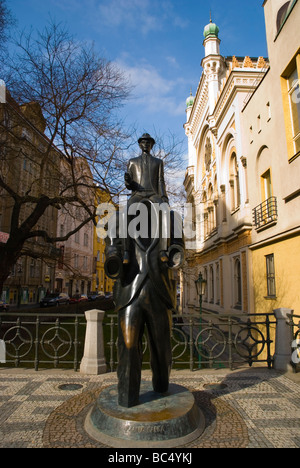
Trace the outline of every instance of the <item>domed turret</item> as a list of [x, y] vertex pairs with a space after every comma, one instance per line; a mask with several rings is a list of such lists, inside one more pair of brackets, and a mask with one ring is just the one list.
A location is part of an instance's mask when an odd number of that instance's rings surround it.
[[205, 39], [209, 37], [214, 37], [218, 38], [218, 35], [220, 30], [218, 26], [210, 20], [210, 22], [206, 27], [205, 25], [204, 32], [204, 37]]
[[186, 102], [186, 106], [187, 108], [192, 107], [194, 103], [194, 99], [195, 99], [192, 94], [192, 92], [190, 92], [190, 96], [187, 98]]

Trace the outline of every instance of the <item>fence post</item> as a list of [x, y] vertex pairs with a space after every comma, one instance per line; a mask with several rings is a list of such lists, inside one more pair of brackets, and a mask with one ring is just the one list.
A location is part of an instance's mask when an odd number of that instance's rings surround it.
[[280, 308], [273, 311], [275, 315], [277, 321], [276, 332], [275, 345], [274, 364], [274, 368], [278, 370], [287, 371], [292, 370], [291, 363], [291, 353], [292, 355], [290, 327], [288, 319], [287, 314], [292, 314], [293, 310], [285, 308]]
[[87, 323], [85, 340], [84, 351], [84, 355], [81, 362], [80, 369], [80, 373], [94, 375], [105, 374], [107, 369], [104, 354], [103, 325], [103, 321], [105, 313], [104, 311], [96, 310], [85, 311]]

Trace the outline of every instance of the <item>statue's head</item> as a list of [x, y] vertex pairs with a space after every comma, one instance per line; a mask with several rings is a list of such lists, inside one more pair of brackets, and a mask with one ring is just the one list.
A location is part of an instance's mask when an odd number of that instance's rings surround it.
[[142, 150], [146, 150], [150, 151], [153, 147], [155, 145], [155, 141], [148, 133], [144, 133], [139, 139], [138, 141], [139, 145]]

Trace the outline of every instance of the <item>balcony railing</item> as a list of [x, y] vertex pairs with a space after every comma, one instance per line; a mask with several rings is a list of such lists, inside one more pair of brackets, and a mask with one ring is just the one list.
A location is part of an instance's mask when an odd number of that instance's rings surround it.
[[278, 217], [277, 202], [277, 197], [271, 197], [266, 200], [255, 208], [253, 210], [253, 222], [255, 226], [256, 230], [267, 226], [276, 222]]

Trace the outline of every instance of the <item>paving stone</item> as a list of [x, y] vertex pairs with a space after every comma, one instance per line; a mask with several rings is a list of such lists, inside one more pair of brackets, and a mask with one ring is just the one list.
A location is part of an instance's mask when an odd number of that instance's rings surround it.
[[[205, 415], [206, 421], [206, 429], [200, 438], [185, 446], [190, 448], [300, 448], [300, 378], [297, 383], [273, 370], [251, 369], [235, 372], [209, 373], [204, 370], [195, 372], [177, 371], [171, 374], [171, 381], [189, 388]], [[86, 415], [101, 389], [117, 382], [116, 373], [99, 376], [83, 376], [78, 373], [63, 373], [54, 375], [50, 372], [21, 374], [0, 371], [0, 448], [47, 448], [70, 447], [103, 448], [103, 445], [91, 439], [84, 430], [83, 424]], [[151, 380], [151, 374], [147, 371], [143, 375], [143, 380]], [[63, 390], [58, 387], [67, 384], [79, 384], [79, 386], [67, 386], [67, 390]]]

